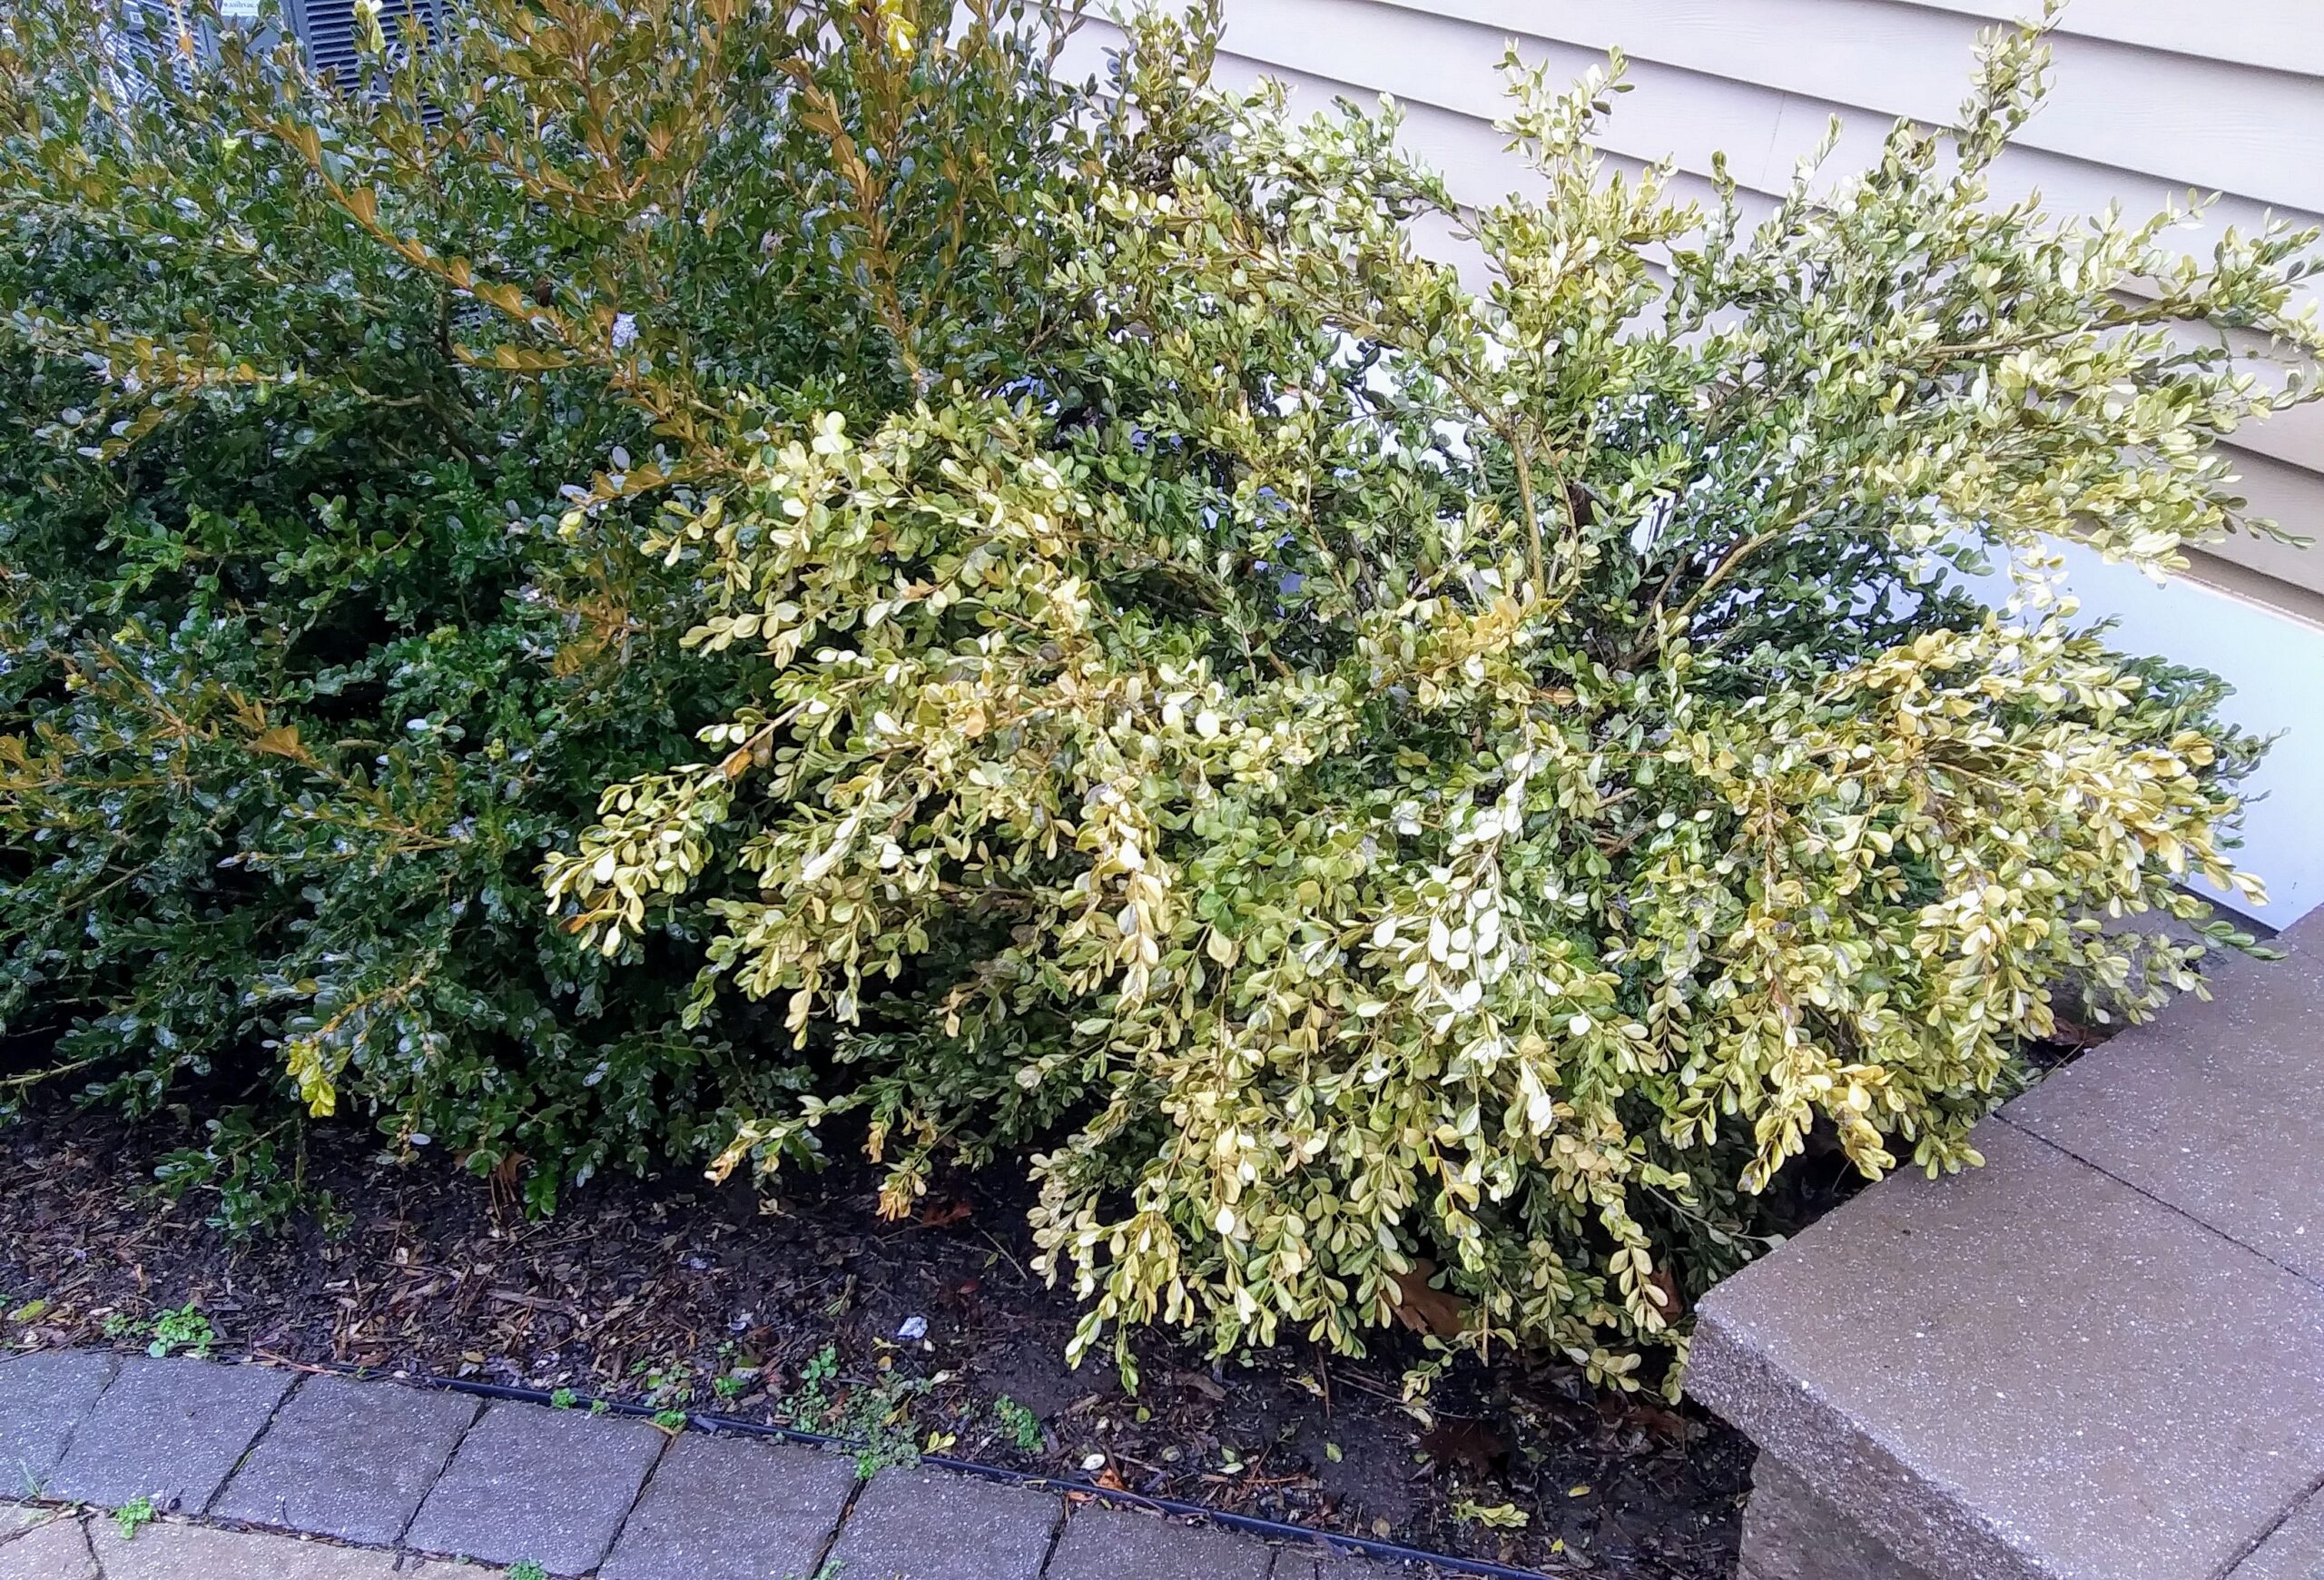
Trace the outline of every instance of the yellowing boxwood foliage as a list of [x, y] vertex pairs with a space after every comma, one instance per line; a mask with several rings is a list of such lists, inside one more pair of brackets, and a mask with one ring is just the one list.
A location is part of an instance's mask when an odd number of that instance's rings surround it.
[[[2201, 949], [2132, 942], [2112, 924], [2132, 912], [2207, 913], [2176, 884], [2193, 875], [2256, 894], [2226, 854], [2253, 744], [2218, 724], [2213, 683], [2112, 652], [2055, 583], [2057, 539], [2161, 572], [2191, 542], [2249, 529], [2218, 437], [2298, 399], [2324, 333], [2291, 303], [2313, 239], [2276, 229], [2180, 259], [2166, 219], [2056, 222], [1988, 190], [1992, 163], [2039, 102], [2044, 54], [2034, 29], [1993, 38], [1955, 131], [1897, 126], [1875, 166], [1815, 196], [1813, 173], [1757, 222], [1730, 183], [1707, 214], [1603, 165], [1588, 139], [1620, 84], [1620, 59], [1567, 91], [1512, 61], [1510, 130], [1540, 193], [1469, 215], [1393, 148], [1394, 118], [1347, 109], [1297, 126], [1275, 94], [1222, 97], [1200, 86], [1206, 33], [1147, 31], [1119, 90], [1174, 159], [1160, 183], [1118, 172], [1065, 226], [1056, 286], [1078, 304], [1057, 356], [1072, 380], [942, 389], [878, 425], [822, 416], [674, 495], [645, 546], [698, 588], [703, 662], [761, 666], [749, 704], [703, 729], [704, 761], [615, 783], [595, 826], [548, 864], [547, 894], [587, 943], [618, 954], [698, 895], [716, 920], [693, 1012], [734, 993], [774, 1002], [802, 1048], [830, 1050], [819, 1089], [741, 1122], [718, 1169], [803, 1154], [837, 1115], [859, 1115], [901, 1214], [941, 1160], [1031, 1156], [1043, 1264], [1088, 1301], [1078, 1347], [1154, 1319], [1203, 1328], [1221, 1348], [1297, 1334], [1351, 1349], [1400, 1310], [1433, 1328], [1450, 1293], [1466, 1340], [1548, 1342], [1623, 1383], [1678, 1338], [1683, 1298], [1744, 1254], [1758, 1193], [1821, 1125], [1863, 1171], [1974, 1163], [1968, 1129], [2010, 1084], [2069, 976], [2121, 988], [2135, 1013], [2196, 978]], [[1413, 251], [1415, 221], [1473, 237], [1482, 290]], [[2010, 564], [2004, 607], [1982, 607], [1959, 573]]]

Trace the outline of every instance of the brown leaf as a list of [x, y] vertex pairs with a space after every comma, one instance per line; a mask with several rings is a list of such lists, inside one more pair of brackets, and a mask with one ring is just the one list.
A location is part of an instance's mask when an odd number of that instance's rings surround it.
[[924, 1203], [915, 1214], [916, 1221], [926, 1227], [944, 1227], [959, 1223], [970, 1218], [972, 1210], [968, 1201], [960, 1198], [943, 1201], [931, 1200]]
[[1420, 1257], [1409, 1272], [1390, 1274], [1399, 1298], [1393, 1312], [1397, 1320], [1413, 1331], [1445, 1338], [1456, 1338], [1466, 1327], [1466, 1303], [1457, 1296], [1434, 1288], [1430, 1281], [1437, 1269], [1431, 1259]]
[[1627, 1413], [1630, 1422], [1648, 1432], [1669, 1441], [1683, 1445], [1692, 1440], [1701, 1430], [1696, 1424], [1676, 1411], [1649, 1400], [1637, 1400], [1630, 1402]]
[[1174, 1375], [1173, 1380], [1177, 1386], [1197, 1393], [1215, 1402], [1224, 1401], [1228, 1396], [1226, 1387], [1215, 1379], [1202, 1373], [1190, 1371], [1180, 1371]]
[[1420, 1447], [1442, 1466], [1464, 1466], [1480, 1475], [1487, 1475], [1508, 1455], [1507, 1444], [1482, 1421], [1439, 1416], [1435, 1424], [1419, 1438]]
[[2106, 1041], [2106, 1033], [2063, 1015], [2055, 1015], [2053, 1019], [2053, 1040], [2072, 1048], [2086, 1048]]

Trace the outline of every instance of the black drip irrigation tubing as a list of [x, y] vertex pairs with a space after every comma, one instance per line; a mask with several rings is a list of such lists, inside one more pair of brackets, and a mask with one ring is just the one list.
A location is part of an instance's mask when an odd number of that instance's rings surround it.
[[[1078, 1480], [1043, 1476], [932, 1454], [919, 1456], [919, 1464], [1008, 1485], [1090, 1498], [1184, 1517], [1196, 1517], [1220, 1526], [1265, 1537], [1328, 1545], [1332, 1548], [1393, 1562], [1421, 1563], [1487, 1580], [1556, 1580], [1541, 1572], [1423, 1550], [1379, 1539], [1318, 1531], [1285, 1522], [1216, 1509], [1185, 1500], [1145, 1495]], [[689, 1428], [781, 1440], [811, 1447], [855, 1451], [865, 1446], [849, 1437], [708, 1413], [684, 1412]], [[494, 1400], [556, 1407], [550, 1391], [399, 1370], [394, 1379], [423, 1387]], [[569, 1407], [602, 1414], [652, 1420], [664, 1414], [646, 1406], [573, 1393]], [[379, 1378], [384, 1368], [326, 1363], [300, 1367], [352, 1378]]]

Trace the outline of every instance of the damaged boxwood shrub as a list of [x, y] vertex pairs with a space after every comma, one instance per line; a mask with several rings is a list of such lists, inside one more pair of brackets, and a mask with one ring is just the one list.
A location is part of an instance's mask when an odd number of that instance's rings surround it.
[[[1295, 127], [1275, 98], [1212, 96], [1185, 58], [1151, 61], [1125, 83], [1167, 180], [1115, 179], [1068, 227], [1055, 287], [1078, 304], [1041, 378], [943, 390], [882, 422], [827, 415], [690, 478], [645, 543], [701, 597], [687, 643], [712, 669], [755, 667], [748, 703], [703, 729], [704, 761], [619, 782], [547, 883], [585, 942], [625, 956], [704, 901], [714, 924], [694, 1014], [763, 999], [827, 1066], [814, 1091], [748, 1114], [718, 1166], [800, 1158], [838, 1114], [865, 1124], [901, 1214], [942, 1160], [1031, 1168], [1046, 1264], [1088, 1301], [1079, 1347], [1155, 1318], [1202, 1328], [1222, 1348], [1301, 1334], [1347, 1348], [1400, 1313], [1449, 1339], [1559, 1345], [1606, 1381], [1667, 1374], [1689, 1296], [1747, 1254], [1757, 1194], [1821, 1125], [1863, 1171], [1974, 1164], [1969, 1127], [2015, 1080], [2062, 978], [2195, 987], [2202, 949], [2132, 943], [2108, 922], [2147, 909], [2203, 920], [2185, 877], [2254, 891], [2228, 856], [2253, 743], [2218, 722], [2214, 682], [2112, 651], [2056, 584], [2057, 539], [2158, 571], [2244, 518], [2218, 436], [2295, 399], [2324, 334], [2290, 304], [2312, 239], [2274, 230], [2181, 260], [2167, 219], [2059, 222], [1988, 192], [1992, 163], [2038, 102], [2045, 54], [2033, 31], [1992, 39], [1955, 132], [1897, 127], [1872, 169], [1748, 222], [1731, 186], [1706, 215], [1604, 167], [1588, 145], [1620, 65], [1561, 93], [1514, 64], [1512, 134], [1538, 173], [1537, 195], [1468, 215], [1393, 149], [1393, 120], [1345, 111]], [[1413, 221], [1472, 233], [1482, 290], [1413, 252]], [[2009, 563], [2015, 594], [1989, 613], [1948, 578]]]

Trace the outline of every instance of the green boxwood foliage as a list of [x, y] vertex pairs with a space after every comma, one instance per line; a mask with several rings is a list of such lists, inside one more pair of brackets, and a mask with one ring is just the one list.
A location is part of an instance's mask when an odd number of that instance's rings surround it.
[[[2158, 570], [2244, 518], [2217, 437], [2296, 399], [2324, 333], [2290, 304], [2313, 239], [2276, 229], [2180, 260], [2162, 220], [2057, 222], [1988, 193], [1990, 164], [2040, 98], [2042, 42], [2032, 30], [1993, 39], [1955, 132], [1897, 126], [1872, 169], [1749, 223], [1731, 186], [1707, 215], [1603, 167], [1588, 143], [1621, 64], [1561, 93], [1512, 62], [1511, 132], [1541, 193], [1468, 215], [1393, 149], [1393, 119], [1348, 110], [1294, 126], [1272, 94], [1226, 99], [1151, 74], [1130, 87], [1183, 149], [1165, 185], [1108, 184], [1062, 253], [1073, 390], [942, 393], [870, 430], [832, 414], [671, 501], [648, 544], [700, 588], [704, 660], [762, 667], [750, 705], [704, 729], [705, 761], [621, 782], [547, 883], [588, 939], [617, 953], [701, 894], [715, 918], [697, 1012], [738, 990], [837, 1062], [818, 1090], [740, 1125], [720, 1167], [801, 1154], [834, 1114], [861, 1115], [901, 1213], [940, 1160], [1031, 1156], [1045, 1266], [1088, 1301], [1078, 1346], [1154, 1318], [1200, 1327], [1223, 1348], [1296, 1333], [1347, 1348], [1398, 1315], [1438, 1337], [1560, 1345], [1600, 1379], [1641, 1381], [1644, 1355], [1676, 1346], [1686, 1297], [1744, 1254], [1758, 1193], [1821, 1125], [1864, 1172], [1976, 1162], [1967, 1134], [2046, 1032], [2061, 978], [2188, 987], [2203, 950], [2129, 942], [2108, 923], [2134, 911], [2204, 917], [2186, 876], [2252, 889], [2226, 855], [2252, 744], [2217, 724], [2214, 683], [2112, 653], [2054, 583], [2055, 538]], [[1482, 291], [1413, 251], [1413, 221], [1468, 234], [1482, 255]], [[2015, 596], [1989, 612], [1946, 578], [1989, 560], [2014, 565]]]
[[[701, 912], [674, 913], [654, 964], [619, 975], [546, 916], [536, 869], [589, 817], [603, 783], [682, 754], [690, 727], [754, 696], [758, 671], [683, 657], [694, 589], [642, 551], [655, 490], [803, 414], [838, 409], [871, 424], [927, 388], [1019, 378], [1052, 321], [1050, 213], [1083, 179], [1089, 117], [1044, 71], [1058, 34], [1003, 5], [665, 0], [459, 4], [432, 48], [375, 16], [362, 84], [313, 82], [291, 53], [196, 8], [182, 36], [138, 32], [144, 9], [35, 0], [0, 17], [0, 1022], [57, 1053], [9, 1088], [63, 1074], [140, 1108], [189, 1098], [217, 1140], [172, 1165], [175, 1184], [218, 1183], [236, 1215], [279, 1203], [296, 1148], [281, 1097], [376, 1122], [398, 1152], [431, 1142], [527, 1184], [536, 1203], [597, 1167], [716, 1148], [804, 1078], [765, 1038], [677, 1025]], [[751, 403], [738, 427], [694, 388]]]

